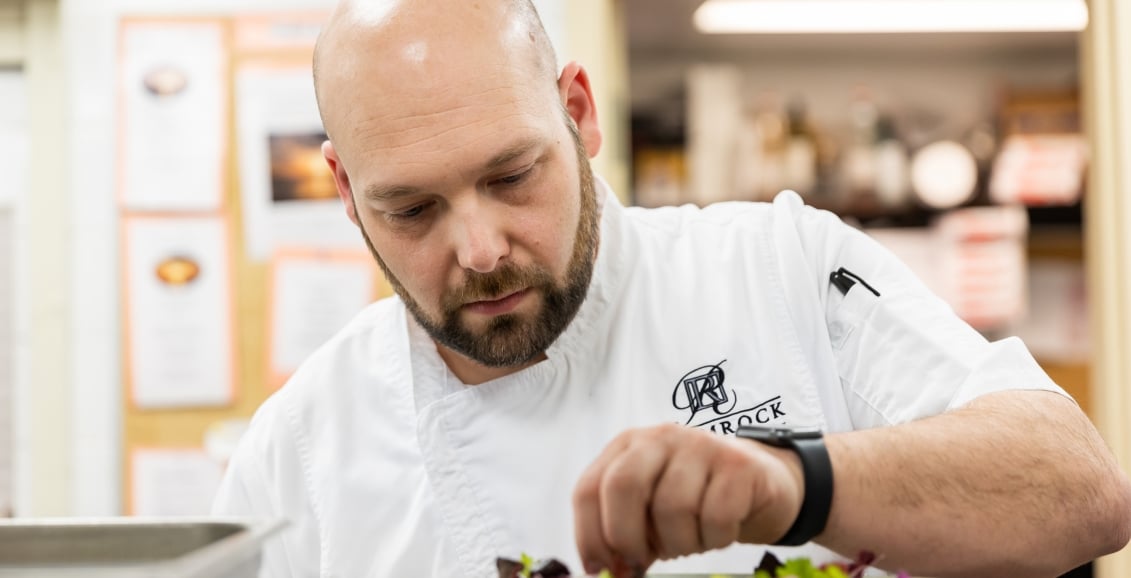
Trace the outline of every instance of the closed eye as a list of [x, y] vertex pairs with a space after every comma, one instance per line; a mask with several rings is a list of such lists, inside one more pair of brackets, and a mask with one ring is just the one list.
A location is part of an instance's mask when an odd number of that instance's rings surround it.
[[495, 180], [494, 183], [505, 186], [513, 186], [522, 183], [531, 173], [533, 169], [526, 169], [518, 173], [503, 177]]
[[387, 212], [386, 216], [392, 220], [397, 221], [411, 221], [421, 216], [433, 203], [431, 201], [426, 203], [422, 203], [401, 211]]

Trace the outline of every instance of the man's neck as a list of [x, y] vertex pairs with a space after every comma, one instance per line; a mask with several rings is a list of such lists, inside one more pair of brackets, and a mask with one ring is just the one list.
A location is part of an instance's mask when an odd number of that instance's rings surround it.
[[489, 367], [481, 364], [440, 344], [437, 344], [437, 352], [452, 373], [465, 385], [478, 385], [513, 374], [532, 366], [546, 359], [545, 353], [526, 363], [518, 366], [502, 367]]

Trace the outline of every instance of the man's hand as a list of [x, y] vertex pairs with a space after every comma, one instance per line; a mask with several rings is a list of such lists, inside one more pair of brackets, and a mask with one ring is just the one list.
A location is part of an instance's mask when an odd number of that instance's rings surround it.
[[735, 542], [767, 544], [782, 537], [798, 515], [804, 493], [800, 463], [794, 452], [672, 424], [626, 431], [613, 440], [582, 475], [574, 492], [575, 533], [580, 555], [590, 574], [622, 562], [633, 568], [647, 568], [654, 561], [721, 548]]

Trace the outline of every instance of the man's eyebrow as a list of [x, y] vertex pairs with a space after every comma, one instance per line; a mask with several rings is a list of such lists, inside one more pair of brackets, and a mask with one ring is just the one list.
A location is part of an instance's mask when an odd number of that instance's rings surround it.
[[510, 163], [542, 145], [542, 140], [535, 138], [528, 138], [519, 141], [505, 149], [490, 159], [484, 166], [485, 171], [492, 171]]
[[364, 196], [367, 200], [375, 202], [386, 202], [390, 201], [419, 192], [418, 188], [399, 185], [387, 186], [375, 185], [371, 185], [365, 188]]
[[[533, 137], [518, 141], [500, 152], [490, 159], [484, 166], [484, 172], [490, 172], [504, 166], [538, 148], [543, 144], [541, 140]], [[420, 189], [411, 186], [399, 185], [386, 186], [378, 185], [369, 185], [364, 192], [364, 197], [368, 200], [374, 202], [386, 202], [393, 201], [399, 198], [419, 193]]]

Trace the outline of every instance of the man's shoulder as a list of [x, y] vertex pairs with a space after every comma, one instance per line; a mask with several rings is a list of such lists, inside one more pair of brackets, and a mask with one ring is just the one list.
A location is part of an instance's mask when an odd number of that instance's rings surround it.
[[260, 410], [289, 415], [292, 427], [318, 427], [318, 419], [328, 418], [341, 409], [340, 405], [356, 398], [359, 389], [376, 389], [387, 380], [381, 377], [407, 364], [407, 338], [405, 326], [405, 312], [402, 302], [395, 297], [380, 300], [366, 307], [332, 337], [307, 358], [287, 381]]
[[405, 310], [402, 302], [396, 296], [379, 300], [367, 306], [308, 357], [300, 366], [284, 389], [295, 389], [306, 381], [324, 379], [326, 372], [347, 373], [387, 361], [382, 359], [396, 354], [393, 343], [406, 340]]
[[826, 227], [841, 222], [834, 215], [806, 204], [800, 196], [791, 191], [783, 191], [772, 202], [749, 201], [730, 201], [713, 203], [702, 207], [692, 204], [654, 208], [629, 207], [626, 211], [629, 220], [637, 231], [646, 231], [663, 236], [678, 236], [688, 234], [700, 238], [744, 234], [752, 230], [772, 230], [783, 225], [789, 228]]
[[380, 299], [368, 305], [360, 311], [328, 341], [327, 345], [340, 341], [363, 340], [377, 338], [373, 330], [383, 330], [388, 326], [402, 320], [404, 311], [403, 304], [397, 296]]
[[391, 385], [380, 377], [388, 368], [404, 364], [404, 360], [394, 359], [397, 327], [403, 327], [403, 306], [398, 299], [390, 298], [369, 305], [305, 361], [282, 388], [272, 394], [256, 411], [241, 446], [247, 446], [243, 451], [260, 456], [281, 452], [301, 452], [301, 446], [312, 438], [329, 433], [327, 428], [343, 421], [341, 417], [362, 402], [367, 390], [378, 393], [382, 384]]
[[676, 234], [701, 225], [714, 226], [740, 226], [755, 221], [772, 218], [772, 207], [769, 203], [738, 201], [731, 201], [711, 204], [702, 207], [692, 204], [652, 208], [632, 207], [627, 209], [628, 218], [634, 225], [670, 234]]

